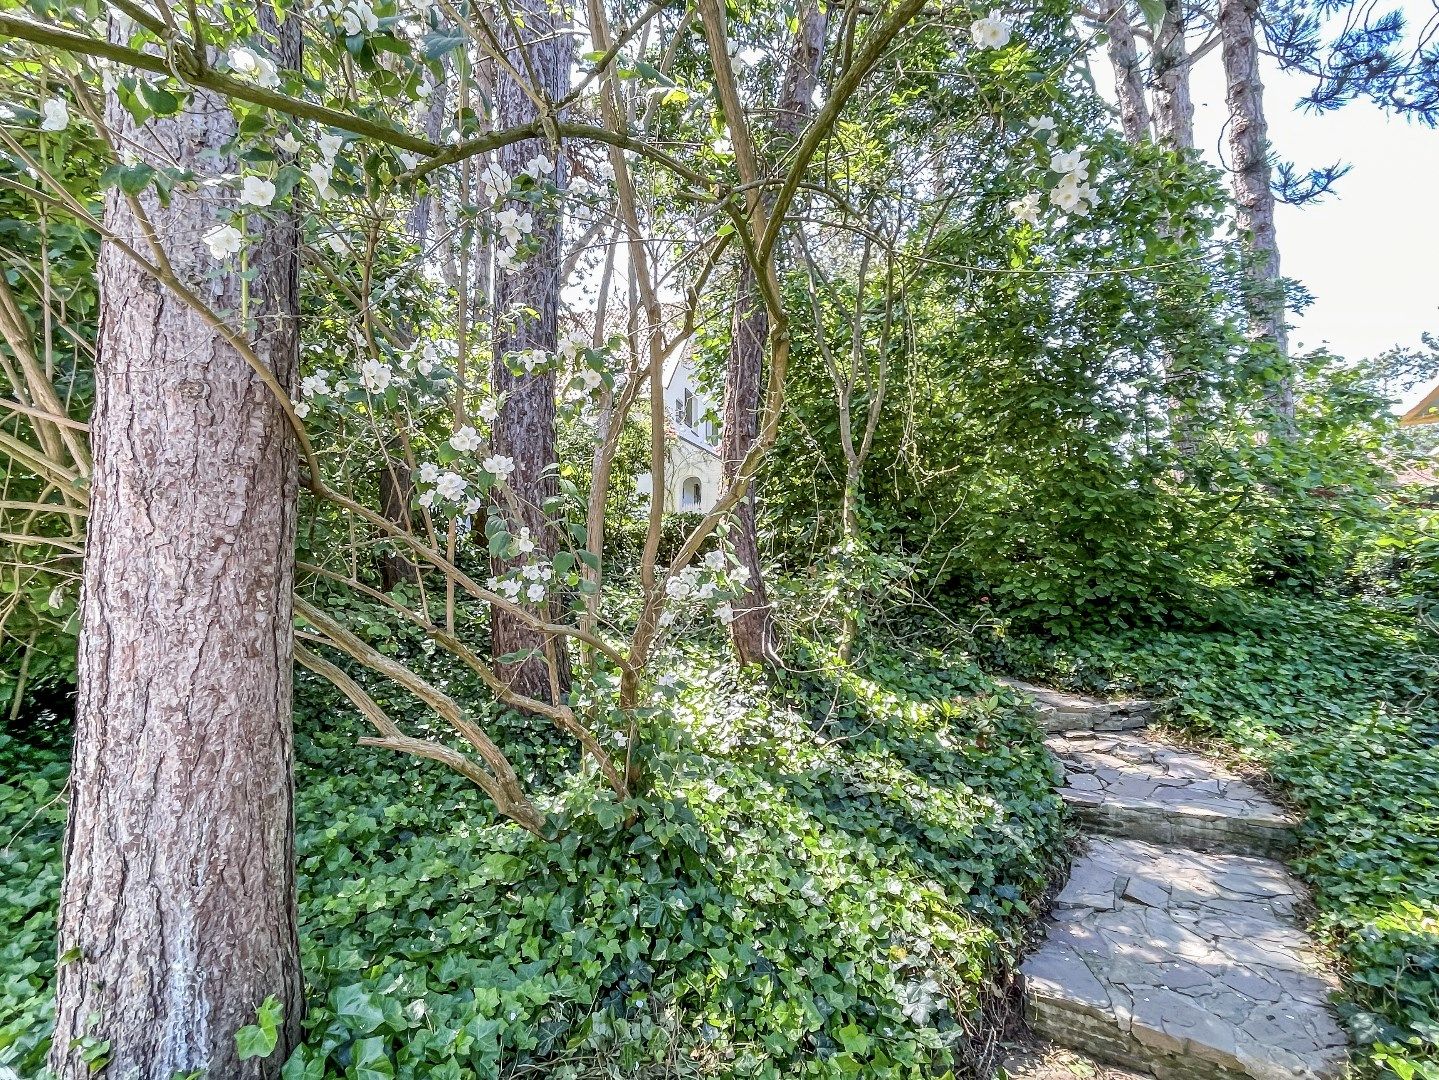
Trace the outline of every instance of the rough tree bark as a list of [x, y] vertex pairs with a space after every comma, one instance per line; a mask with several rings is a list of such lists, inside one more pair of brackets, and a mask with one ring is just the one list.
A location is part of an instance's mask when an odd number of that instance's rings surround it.
[[1164, 14], [1157, 32], [1151, 60], [1151, 81], [1153, 96], [1153, 123], [1157, 143], [1175, 150], [1188, 150], [1194, 147], [1193, 123], [1194, 111], [1190, 89], [1190, 67], [1185, 36], [1186, 20], [1183, 0], [1164, 0]]
[[[770, 324], [754, 269], [746, 260], [740, 266], [727, 366], [721, 449], [724, 482], [728, 487], [758, 435], [760, 405], [763, 393], [763, 359]], [[755, 486], [752, 482], [749, 492], [735, 507], [733, 537], [738, 559], [749, 571], [749, 592], [732, 603], [735, 616], [730, 625], [732, 644], [741, 663], [770, 662], [776, 651], [773, 617], [761, 571], [755, 512]], [[807, 0], [800, 16], [799, 29], [778, 103], [775, 128], [786, 146], [797, 137], [811, 113], [828, 23], [827, 10], [814, 0]]]
[[1114, 69], [1116, 93], [1123, 132], [1131, 143], [1136, 144], [1149, 140], [1151, 120], [1145, 94], [1142, 68], [1131, 21], [1131, 12], [1126, 0], [1105, 0], [1100, 9], [1101, 23], [1108, 36], [1107, 50], [1109, 59]]
[[[505, 398], [493, 430], [494, 451], [514, 459], [515, 468], [509, 482], [523, 524], [529, 528], [537, 557], [552, 557], [561, 539], [543, 504], [558, 493], [557, 478], [549, 466], [555, 461], [555, 376], [551, 371], [513, 375], [503, 361], [504, 354], [534, 348], [553, 354], [558, 344], [558, 311], [562, 249], [559, 211], [515, 202], [516, 210], [533, 212], [538, 250], [513, 270], [497, 270], [495, 282], [493, 388]], [[539, 92], [551, 102], [568, 90], [572, 43], [568, 19], [542, 0], [520, 0], [507, 9], [514, 21], [501, 26], [500, 36], [511, 64], [519, 72], [533, 72]], [[543, 655], [548, 639], [494, 605], [491, 614], [493, 656], [530, 651], [529, 660], [499, 666], [499, 675], [524, 694], [543, 700], [551, 700], [550, 666]], [[498, 74], [495, 89], [495, 123], [498, 130], [534, 121], [537, 107], [510, 75]], [[563, 184], [564, 160], [558, 149], [537, 138], [514, 142], [498, 151], [499, 165], [514, 177], [536, 154], [555, 158], [555, 182]], [[551, 645], [561, 696], [568, 690], [570, 667], [562, 642]]]
[[[1288, 356], [1287, 326], [1274, 217], [1275, 206], [1256, 30], [1257, 0], [1220, 0], [1219, 23], [1229, 119], [1227, 140], [1238, 227], [1251, 254], [1252, 295], [1250, 299], [1250, 334], [1255, 340], [1272, 343], [1286, 365]], [[1286, 373], [1274, 386], [1269, 395], [1271, 405], [1285, 429], [1293, 423], [1295, 405], [1292, 378]]]
[[[293, 873], [291, 686], [296, 453], [283, 410], [242, 357], [177, 296], [138, 268], [112, 243], [103, 243], [99, 264], [101, 315], [92, 434], [95, 463], [81, 613], [78, 709], [58, 941], [62, 959], [57, 975], [57, 1020], [50, 1065], [62, 1080], [92, 1076], [84, 1057], [88, 1038], [108, 1042], [109, 1076], [162, 1080], [199, 1069], [206, 1077], [274, 1078], [298, 1034], [302, 1004]], [[297, 367], [297, 250], [293, 219], [282, 213], [250, 225], [263, 239], [250, 249], [249, 311], [257, 355], [288, 389]], [[235, 264], [218, 269], [201, 242], [230, 196], [220, 187], [176, 191], [168, 207], [141, 196], [176, 274], [215, 307], [239, 319], [243, 292]], [[236, 129], [227, 105], [199, 90], [181, 114], [138, 127], [110, 94], [106, 120], [123, 141], [158, 162], [192, 165], [203, 175], [236, 169], [221, 151]], [[272, 994], [286, 1007], [279, 1048], [266, 1060], [237, 1061], [234, 1035]], [[105, 227], [143, 253], [147, 245], [138, 220], [116, 188], [106, 194]], [[290, 20], [275, 52], [287, 67], [298, 63], [298, 22]]]

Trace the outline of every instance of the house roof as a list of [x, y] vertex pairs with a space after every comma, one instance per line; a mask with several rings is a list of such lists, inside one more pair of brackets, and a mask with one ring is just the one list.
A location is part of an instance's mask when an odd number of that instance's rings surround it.
[[718, 458], [720, 454], [719, 449], [700, 438], [692, 432], [677, 426], [673, 422], [667, 421], [665, 426], [666, 434], [686, 443], [711, 455]]
[[1422, 400], [1402, 416], [1400, 420], [1400, 425], [1410, 425], [1434, 423], [1439, 422], [1439, 383], [1425, 395]]

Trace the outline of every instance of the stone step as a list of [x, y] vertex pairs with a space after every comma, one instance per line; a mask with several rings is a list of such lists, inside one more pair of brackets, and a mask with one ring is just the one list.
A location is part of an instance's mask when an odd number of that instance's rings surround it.
[[1106, 701], [1044, 687], [1009, 678], [1001, 678], [996, 681], [1030, 698], [1037, 710], [1039, 726], [1044, 732], [1133, 730], [1147, 725], [1154, 709], [1154, 702], [1137, 699]]
[[1054, 903], [1044, 944], [1023, 964], [1026, 1020], [1034, 1033], [1058, 1045], [1166, 1080], [1332, 1080], [1343, 1074], [1347, 1059], [1344, 1036], [1328, 1003], [1335, 986], [1292, 917], [1302, 893], [1280, 864], [1270, 860], [1163, 848], [1135, 840], [1097, 838], [1076, 862], [1071, 879]]
[[1294, 845], [1296, 818], [1232, 773], [1200, 755], [1171, 746], [1149, 733], [1067, 733], [1048, 736], [1046, 743], [1065, 771], [1061, 795], [1083, 823], [1103, 833], [1210, 851], [1279, 858]]
[[1147, 1080], [1139, 1074], [1099, 1062], [1091, 1057], [1048, 1044], [1038, 1045], [1009, 1045], [998, 1071], [990, 1080]]

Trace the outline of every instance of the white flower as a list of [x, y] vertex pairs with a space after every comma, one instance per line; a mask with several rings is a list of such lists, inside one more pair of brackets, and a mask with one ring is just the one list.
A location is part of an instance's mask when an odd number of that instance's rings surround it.
[[331, 392], [325, 376], [322, 372], [305, 377], [301, 383], [301, 391], [303, 396], [307, 398], [315, 396], [326, 396]]
[[725, 553], [722, 549], [716, 548], [707, 553], [704, 558], [704, 565], [709, 569], [713, 571], [720, 572], [725, 569], [726, 561]]
[[307, 169], [307, 174], [315, 186], [320, 200], [327, 200], [333, 198], [336, 194], [330, 182], [332, 173], [332, 166], [323, 162], [314, 162]]
[[1010, 26], [997, 10], [992, 10], [988, 17], [975, 20], [971, 25], [971, 38], [978, 49], [999, 49], [1005, 47], [1010, 39]]
[[589, 340], [587, 336], [571, 329], [562, 337], [557, 350], [558, 354], [568, 362], [573, 362], [580, 352], [588, 348]]
[[531, 537], [529, 527], [522, 527], [517, 537], [515, 538], [517, 551], [522, 554], [528, 554], [533, 552], [535, 547], [534, 541]]
[[702, 600], [708, 600], [715, 594], [717, 587], [716, 583], [712, 581], [707, 581], [700, 585], [696, 590], [694, 594], [697, 599]]
[[66, 598], [64, 589], [60, 586], [56, 586], [49, 594], [47, 600], [47, 606], [52, 610], [58, 610], [64, 605]]
[[439, 362], [438, 354], [433, 343], [427, 342], [422, 349], [420, 358], [416, 364], [417, 371], [422, 375], [428, 377], [432, 372]]
[[503, 195], [508, 193], [512, 185], [511, 179], [496, 162], [489, 162], [480, 176], [480, 181], [485, 190], [486, 196], [489, 202], [494, 203]]
[[513, 579], [508, 579], [500, 583], [499, 591], [511, 600], [517, 599], [520, 593], [523, 584], [520, 581]]
[[1087, 177], [1088, 161], [1083, 156], [1083, 152], [1079, 150], [1067, 152], [1057, 152], [1051, 155], [1050, 169], [1057, 173], [1073, 175], [1078, 180], [1083, 180]]
[[70, 120], [67, 103], [64, 99], [57, 97], [46, 101], [41, 105], [42, 122], [39, 130], [46, 132], [56, 132], [61, 131], [68, 127]]
[[1007, 207], [1010, 213], [1016, 220], [1033, 225], [1037, 224], [1039, 215], [1041, 211], [1041, 192], [1032, 192], [1022, 198], [1011, 201]]
[[482, 419], [488, 423], [492, 423], [497, 420], [499, 413], [498, 403], [492, 400], [488, 400], [481, 404], [477, 410], [477, 415]]
[[276, 185], [271, 181], [261, 177], [251, 175], [244, 178], [239, 199], [240, 204], [261, 207], [268, 207], [273, 201], [276, 194]]
[[432, 491], [426, 491], [419, 496], [418, 501], [423, 508], [428, 509], [432, 507], [435, 499], [435, 493]]
[[545, 585], [538, 583], [530, 585], [526, 591], [526, 595], [530, 601], [535, 602], [543, 600], [546, 592]]
[[1076, 210], [1080, 205], [1082, 201], [1076, 185], [1068, 185], [1062, 184], [1050, 192], [1050, 201], [1059, 211], [1068, 212]]
[[203, 241], [213, 259], [220, 261], [238, 252], [243, 245], [244, 237], [240, 231], [229, 225], [219, 225], [206, 232], [203, 236]]
[[292, 155], [298, 154], [302, 148], [302, 144], [299, 140], [292, 132], [288, 130], [276, 140], [277, 146], [286, 153]]
[[1036, 118], [1030, 118], [1027, 122], [1036, 136], [1043, 136], [1047, 140], [1053, 137], [1056, 131], [1056, 123], [1052, 116], [1045, 116]]
[[507, 208], [495, 214], [495, 228], [512, 248], [518, 245], [522, 237], [529, 235], [533, 230], [533, 217], [529, 212], [521, 213], [512, 208]]
[[465, 425], [451, 435], [449, 441], [451, 447], [460, 452], [472, 452], [480, 447], [482, 441], [474, 427]]
[[394, 374], [388, 366], [377, 360], [372, 359], [366, 361], [361, 367], [361, 382], [367, 391], [374, 393], [381, 392], [390, 385]]
[[729, 603], [719, 605], [716, 609], [716, 615], [723, 624], [728, 625], [734, 621], [735, 613], [732, 607]]
[[484, 503], [482, 498], [478, 496], [473, 496], [466, 501], [464, 508], [464, 513], [468, 515], [474, 515], [483, 507]]
[[339, 14], [346, 36], [353, 36], [365, 33], [371, 33], [378, 29], [379, 21], [372, 7], [364, 0], [355, 0]]
[[257, 69], [254, 75], [256, 83], [263, 88], [273, 89], [279, 86], [281, 81], [278, 70], [272, 60], [260, 55], [257, 59]]
[[554, 161], [543, 155], [537, 155], [524, 165], [521, 171], [538, 181], [541, 176], [552, 174], [555, 169]]
[[1095, 189], [1089, 184], [1079, 182], [1079, 174], [1071, 173], [1062, 178], [1059, 184], [1050, 194], [1050, 201], [1059, 210], [1082, 217], [1088, 213], [1097, 197]]
[[439, 468], [434, 462], [424, 462], [419, 467], [417, 471], [417, 475], [420, 481], [424, 483], [433, 483], [439, 478]]
[[468, 485], [467, 481], [457, 473], [448, 471], [440, 476], [436, 484], [436, 491], [439, 496], [453, 502], [457, 502], [463, 499]]
[[260, 56], [253, 50], [247, 47], [236, 47], [231, 49], [228, 55], [231, 70], [239, 74], [253, 76], [257, 74], [260, 68]]
[[672, 599], [680, 600], [684, 599], [689, 595], [691, 588], [689, 581], [679, 575], [668, 579], [665, 585], [665, 591], [667, 596]]
[[326, 133], [320, 136], [318, 140], [318, 147], [322, 155], [327, 161], [332, 162], [344, 145], [344, 136], [336, 134]]
[[515, 465], [512, 457], [501, 455], [493, 455], [482, 461], [482, 467], [485, 471], [494, 475], [500, 483], [504, 483], [514, 471]]
[[311, 411], [311, 406], [308, 401], [300, 400], [292, 403], [294, 412], [297, 417], [301, 419], [305, 419]]
[[497, 267], [507, 271], [515, 270], [519, 264], [516, 258], [517, 253], [514, 246], [498, 248], [495, 254]]
[[586, 369], [581, 374], [580, 379], [586, 392], [592, 392], [598, 388], [603, 381], [603, 375], [598, 371], [591, 369]]

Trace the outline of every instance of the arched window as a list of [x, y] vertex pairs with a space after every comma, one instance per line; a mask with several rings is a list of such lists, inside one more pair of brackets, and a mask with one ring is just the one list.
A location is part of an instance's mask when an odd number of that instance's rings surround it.
[[681, 488], [681, 510], [697, 510], [701, 507], [702, 493], [701, 481], [696, 476], [685, 479]]

